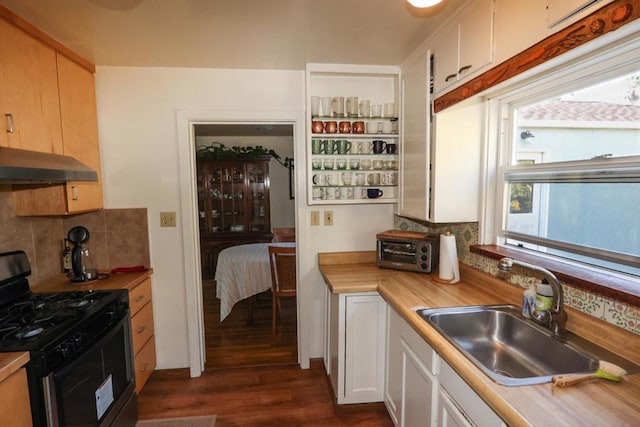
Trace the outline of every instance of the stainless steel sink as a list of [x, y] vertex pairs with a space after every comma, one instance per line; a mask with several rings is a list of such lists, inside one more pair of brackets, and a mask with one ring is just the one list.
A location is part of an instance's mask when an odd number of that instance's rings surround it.
[[494, 306], [480, 306], [428, 309], [417, 310], [418, 314], [434, 327], [481, 370], [497, 383], [509, 386], [529, 385], [550, 382], [553, 375], [570, 373], [596, 371], [600, 360], [606, 360], [632, 369], [627, 361], [568, 332], [560, 339], [553, 336], [550, 331], [522, 317], [519, 307], [507, 305]]

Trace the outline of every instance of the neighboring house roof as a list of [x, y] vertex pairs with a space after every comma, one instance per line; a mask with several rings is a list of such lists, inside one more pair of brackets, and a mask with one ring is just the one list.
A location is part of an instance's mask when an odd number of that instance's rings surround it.
[[552, 100], [525, 107], [518, 109], [520, 119], [531, 120], [549, 120], [611, 122], [640, 122], [640, 106], [612, 104], [612, 103]]

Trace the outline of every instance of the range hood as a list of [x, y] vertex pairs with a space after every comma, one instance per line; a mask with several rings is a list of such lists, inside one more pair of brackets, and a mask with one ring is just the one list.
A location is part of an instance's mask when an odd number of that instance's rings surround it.
[[0, 147], [0, 184], [36, 184], [40, 183], [47, 184], [63, 183], [69, 181], [98, 181], [97, 172], [70, 156], [11, 148]]

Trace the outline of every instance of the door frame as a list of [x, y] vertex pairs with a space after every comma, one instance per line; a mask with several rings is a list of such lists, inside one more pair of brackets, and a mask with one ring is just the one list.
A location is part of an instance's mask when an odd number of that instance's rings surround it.
[[[182, 237], [183, 271], [186, 302], [188, 345], [190, 377], [198, 377], [203, 373], [206, 356], [205, 351], [201, 269], [200, 262], [200, 249], [198, 219], [194, 124], [290, 124], [293, 128], [293, 140], [294, 160], [305, 154], [296, 152], [300, 141], [304, 141], [304, 113], [300, 111], [251, 111], [201, 110], [178, 110], [177, 115], [178, 149]], [[306, 329], [308, 321], [300, 314], [305, 312], [304, 291], [301, 286], [297, 293], [297, 332], [298, 362], [303, 369], [309, 368], [309, 356]], [[296, 185], [295, 206], [295, 227], [299, 230], [298, 219], [299, 204], [304, 197], [302, 185]], [[298, 183], [304, 182], [304, 168], [295, 168], [295, 178]], [[298, 246], [305, 239], [304, 233], [297, 233]], [[300, 284], [300, 269], [297, 265], [297, 279]]]

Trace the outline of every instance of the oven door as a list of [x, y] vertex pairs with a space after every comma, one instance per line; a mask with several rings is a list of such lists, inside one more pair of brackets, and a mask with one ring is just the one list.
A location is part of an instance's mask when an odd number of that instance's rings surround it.
[[[135, 397], [133, 392], [134, 386], [130, 332], [130, 322], [128, 313], [90, 348], [44, 379], [44, 389], [47, 408], [47, 424], [52, 427], [63, 426], [107, 426], [113, 424], [118, 415]], [[127, 425], [119, 422], [114, 425]]]

